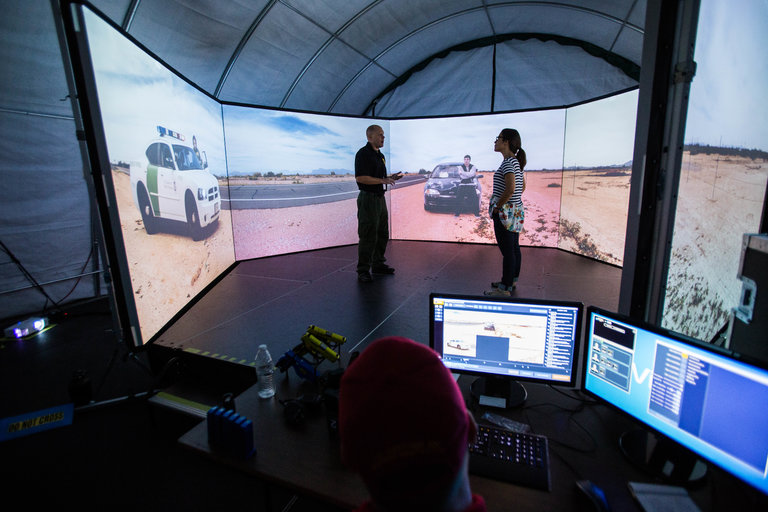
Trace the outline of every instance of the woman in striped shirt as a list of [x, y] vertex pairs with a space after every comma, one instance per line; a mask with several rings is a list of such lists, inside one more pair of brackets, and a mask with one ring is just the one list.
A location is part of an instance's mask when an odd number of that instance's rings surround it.
[[519, 233], [507, 230], [502, 223], [499, 217], [499, 207], [505, 203], [522, 206], [522, 194], [525, 188], [524, 168], [527, 160], [525, 152], [521, 147], [521, 137], [517, 130], [508, 128], [501, 131], [495, 142], [494, 150], [501, 153], [504, 159], [498, 170], [493, 175], [493, 189], [489, 207], [489, 212], [493, 221], [496, 240], [503, 257], [503, 267], [501, 281], [491, 283], [492, 290], [484, 292], [488, 295], [510, 295], [510, 291], [515, 288], [521, 268], [521, 252], [519, 242]]

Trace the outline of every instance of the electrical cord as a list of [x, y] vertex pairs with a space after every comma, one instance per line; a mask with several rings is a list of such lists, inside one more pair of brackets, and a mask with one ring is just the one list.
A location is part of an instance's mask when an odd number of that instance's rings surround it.
[[[582, 398], [571, 395], [552, 385], [547, 385], [550, 389], [562, 395], [567, 398], [581, 402], [585, 405], [597, 405], [601, 402], [591, 399], [587, 398]], [[574, 390], [576, 393], [581, 394], [581, 390]]]
[[60, 303], [72, 294], [76, 288], [79, 284], [83, 276], [83, 272], [84, 272], [93, 255], [93, 247], [91, 247], [88, 256], [81, 269], [75, 282], [70, 291], [65, 294], [58, 302]]
[[11, 250], [0, 240], [0, 248], [8, 255], [11, 260], [30, 283], [44, 296], [46, 300], [41, 310], [43, 315], [47, 315], [50, 313], [49, 308], [49, 303], [52, 305], [54, 314], [65, 315], [61, 303], [69, 297], [75, 290], [82, 280], [83, 274], [93, 255], [94, 247], [91, 248], [85, 261], [79, 272], [75, 282], [67, 293], [57, 301], [52, 298], [45, 290], [44, 288], [24, 266]]
[[532, 431], [536, 431], [534, 430], [529, 411], [546, 407], [552, 407], [568, 414], [568, 423], [572, 424], [584, 433], [588, 442], [586, 447], [566, 442], [550, 435], [547, 436], [552, 443], [567, 449], [581, 453], [593, 453], [597, 448], [597, 443], [594, 437], [580, 422], [576, 420], [574, 416], [584, 408], [584, 404], [580, 404], [575, 408], [571, 409], [556, 404], [546, 403], [534, 405], [524, 407], [523, 410], [527, 423], [531, 426]]
[[56, 306], [59, 310], [61, 309], [57, 302], [51, 298], [45, 290], [30, 273], [29, 273], [21, 262], [7, 246], [0, 239], [0, 246], [6, 254], [10, 257], [12, 262], [17, 266], [20, 271], [34, 287], [44, 295], [47, 301], [49, 301]]
[[561, 453], [561, 449], [565, 449], [585, 454], [594, 453], [597, 448], [597, 442], [590, 432], [574, 418], [575, 414], [583, 410], [585, 404], [579, 404], [576, 408], [571, 409], [554, 404], [539, 404], [524, 407], [524, 414], [527, 422], [531, 427], [531, 431], [535, 433], [536, 429], [533, 426], [529, 413], [530, 410], [549, 406], [567, 412], [569, 415], [568, 422], [573, 424], [585, 433], [590, 445], [586, 447], [581, 447], [571, 443], [567, 443], [551, 435], [546, 435], [549, 441], [550, 453], [560, 459], [563, 463], [575, 476], [577, 480], [582, 478], [581, 474], [571, 463], [568, 458]]

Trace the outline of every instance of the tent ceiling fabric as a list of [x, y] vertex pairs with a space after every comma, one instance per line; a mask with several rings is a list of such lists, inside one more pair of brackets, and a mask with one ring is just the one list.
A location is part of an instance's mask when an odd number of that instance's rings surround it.
[[[497, 1], [493, 0], [258, 0], [93, 0], [93, 5], [166, 63], [202, 89], [223, 102], [350, 115], [373, 115], [391, 118], [509, 111], [566, 106], [637, 87], [642, 47], [646, 0]], [[460, 46], [483, 40], [484, 46], [465, 49]]]
[[[375, 116], [390, 118], [509, 111], [567, 105], [636, 87], [641, 55], [647, 0], [571, 0], [543, 1], [449, 0], [91, 0], [92, 5], [180, 74], [222, 102], [351, 115], [371, 115], [370, 106], [376, 101]], [[0, 164], [0, 177], [15, 193], [0, 205], [0, 240], [55, 301], [67, 301], [99, 295], [103, 283], [94, 243], [95, 223], [81, 144], [71, 103], [57, 30], [55, 3], [48, 0], [4, 2], [4, 16], [0, 18], [0, 66], [6, 79], [0, 85], [0, 147], [5, 157]], [[0, 252], [0, 317], [42, 310], [51, 303], [12, 262], [10, 256]]]

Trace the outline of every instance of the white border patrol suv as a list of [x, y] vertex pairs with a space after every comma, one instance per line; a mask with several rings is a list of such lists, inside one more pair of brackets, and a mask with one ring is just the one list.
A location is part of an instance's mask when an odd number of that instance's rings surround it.
[[158, 138], [150, 142], [145, 152], [146, 160], [142, 163], [132, 163], [130, 167], [130, 178], [134, 202], [139, 209], [145, 229], [148, 234], [155, 234], [158, 229], [158, 219], [167, 219], [185, 222], [192, 237], [195, 241], [203, 239], [204, 228], [218, 221], [221, 204], [218, 181], [207, 169], [207, 159], [202, 158], [196, 146], [192, 147], [184, 143], [185, 136], [158, 125]]

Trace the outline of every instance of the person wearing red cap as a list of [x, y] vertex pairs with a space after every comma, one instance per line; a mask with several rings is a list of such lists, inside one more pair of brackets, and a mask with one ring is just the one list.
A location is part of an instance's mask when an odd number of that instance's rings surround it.
[[361, 476], [372, 498], [358, 508], [358, 512], [414, 511], [466, 512], [484, 512], [486, 508], [483, 497], [471, 493], [468, 472], [468, 445], [476, 435], [476, 423], [467, 409], [456, 381], [433, 350], [412, 340], [400, 337], [386, 337], [375, 341], [350, 364], [341, 379], [339, 402], [339, 429], [342, 461]]

